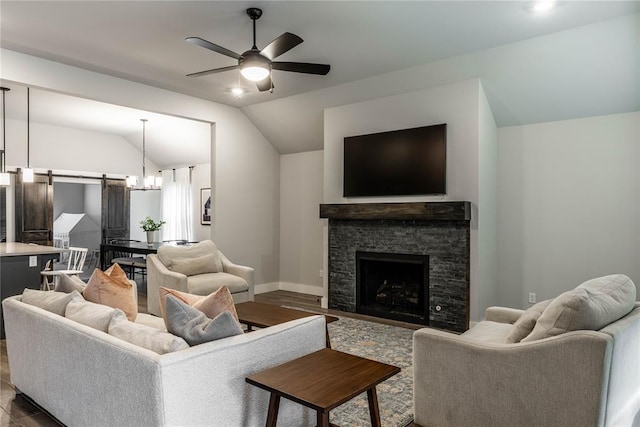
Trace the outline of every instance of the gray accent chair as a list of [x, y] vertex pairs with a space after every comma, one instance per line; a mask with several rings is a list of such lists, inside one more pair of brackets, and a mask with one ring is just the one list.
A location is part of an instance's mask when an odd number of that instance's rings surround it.
[[[631, 311], [597, 330], [574, 330], [543, 338], [510, 343], [508, 337], [516, 327], [515, 323], [525, 314], [524, 310], [491, 306], [486, 310], [485, 318], [462, 335], [426, 328], [415, 331], [413, 338], [414, 415], [415, 423], [421, 426], [489, 426], [493, 427], [508, 426], [577, 426], [640, 427], [640, 305], [634, 292], [631, 301], [626, 301]], [[569, 314], [569, 323], [574, 322], [579, 315], [574, 311]], [[595, 304], [595, 310], [602, 312], [603, 305]], [[554, 323], [554, 327], [563, 322], [561, 318]], [[542, 318], [537, 318], [537, 324], [542, 324]]]
[[161, 317], [159, 294], [160, 287], [174, 289], [182, 292], [200, 295], [208, 295], [224, 285], [229, 288], [235, 303], [254, 301], [254, 268], [234, 264], [220, 251], [212, 241], [206, 240], [190, 246], [182, 246], [164, 245], [159, 248], [157, 254], [147, 255], [147, 312]]

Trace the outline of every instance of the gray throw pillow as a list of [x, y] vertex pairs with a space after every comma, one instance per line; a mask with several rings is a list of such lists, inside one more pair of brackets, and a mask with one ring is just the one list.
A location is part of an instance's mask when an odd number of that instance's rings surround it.
[[554, 299], [549, 299], [540, 302], [527, 309], [514, 324], [511, 332], [507, 337], [507, 343], [517, 343], [531, 333], [535, 326], [538, 319], [546, 308]]
[[54, 289], [55, 292], [59, 292], [70, 293], [74, 291], [74, 290], [82, 293], [86, 286], [86, 283], [81, 280], [77, 275], [69, 275], [62, 273], [59, 278]]
[[539, 318], [532, 332], [520, 342], [528, 342], [562, 334], [569, 331], [582, 330], [598, 330], [628, 314], [634, 307], [636, 296], [636, 289], [634, 284], [627, 275], [617, 274], [597, 278], [587, 281], [575, 288], [556, 297]]
[[229, 311], [224, 311], [213, 319], [209, 319], [204, 313], [197, 309], [190, 306], [174, 297], [169, 295], [166, 300], [165, 313], [168, 332], [183, 338], [191, 346], [231, 336], [243, 334], [242, 327]]
[[84, 301], [83, 297], [77, 292], [67, 293], [35, 290], [26, 288], [23, 292], [21, 302], [32, 305], [61, 316], [65, 316], [65, 311], [67, 306], [70, 301], [74, 300]]

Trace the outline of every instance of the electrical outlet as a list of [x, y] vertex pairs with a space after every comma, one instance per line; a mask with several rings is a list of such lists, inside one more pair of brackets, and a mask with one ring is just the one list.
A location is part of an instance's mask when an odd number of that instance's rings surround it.
[[536, 293], [530, 292], [528, 298], [529, 303], [534, 304], [532, 303], [536, 303]]
[[38, 265], [38, 257], [36, 256], [29, 256], [28, 263], [29, 261], [29, 267], [37, 267]]

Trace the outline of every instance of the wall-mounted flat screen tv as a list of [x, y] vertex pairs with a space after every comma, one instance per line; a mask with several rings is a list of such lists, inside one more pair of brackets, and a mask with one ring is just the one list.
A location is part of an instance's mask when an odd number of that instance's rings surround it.
[[446, 194], [446, 123], [429, 126], [357, 136], [344, 137], [344, 169], [343, 192], [344, 197], [420, 195]]

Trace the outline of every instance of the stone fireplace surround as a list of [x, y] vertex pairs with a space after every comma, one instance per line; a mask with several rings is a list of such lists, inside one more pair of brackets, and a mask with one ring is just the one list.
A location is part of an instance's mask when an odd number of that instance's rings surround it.
[[329, 241], [328, 308], [356, 313], [356, 251], [425, 255], [429, 255], [429, 303], [428, 326], [459, 332], [468, 329], [469, 315], [470, 261], [470, 235], [471, 203], [459, 202], [368, 203], [346, 204], [320, 204], [320, 217], [329, 219]]

